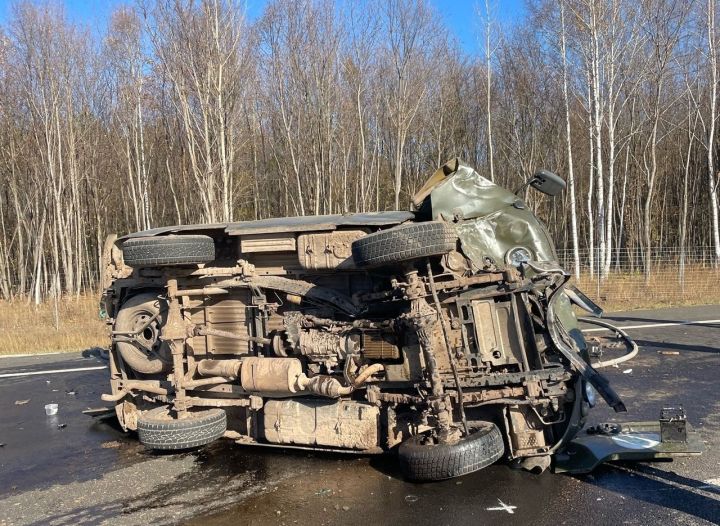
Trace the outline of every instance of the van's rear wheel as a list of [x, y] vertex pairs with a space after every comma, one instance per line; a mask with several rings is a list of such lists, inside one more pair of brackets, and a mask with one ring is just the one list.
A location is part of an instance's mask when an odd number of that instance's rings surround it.
[[402, 443], [399, 448], [398, 454], [403, 472], [407, 479], [421, 481], [432, 481], [448, 479], [475, 472], [492, 464], [501, 458], [504, 453], [504, 444], [501, 432], [495, 424], [488, 422], [483, 422], [470, 434], [453, 443], [434, 443], [428, 435], [416, 435]]
[[168, 406], [163, 406], [145, 412], [138, 417], [137, 428], [139, 441], [149, 449], [160, 450], [179, 450], [203, 446], [223, 436], [227, 428], [227, 418], [224, 410], [216, 408], [192, 412], [188, 411], [184, 418], [176, 418]]
[[207, 263], [215, 260], [215, 248], [213, 238], [203, 235], [184, 235], [178, 236], [171, 235], [167, 236], [130, 238], [123, 242], [123, 259], [126, 264], [132, 267], [162, 266], [175, 265], [190, 265]]

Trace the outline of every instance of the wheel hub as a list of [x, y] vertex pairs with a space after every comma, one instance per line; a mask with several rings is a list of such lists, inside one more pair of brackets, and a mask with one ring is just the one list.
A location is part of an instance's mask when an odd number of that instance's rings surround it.
[[159, 343], [160, 330], [157, 318], [148, 324], [149, 321], [154, 317], [151, 313], [143, 312], [138, 314], [135, 318], [132, 331], [134, 332], [141, 331], [135, 336], [135, 340], [145, 352], [149, 353], [156, 350]]

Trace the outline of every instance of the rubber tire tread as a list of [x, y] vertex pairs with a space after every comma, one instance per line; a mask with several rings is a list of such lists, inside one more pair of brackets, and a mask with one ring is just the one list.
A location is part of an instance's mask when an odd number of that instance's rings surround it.
[[418, 258], [446, 254], [457, 247], [457, 234], [453, 226], [447, 223], [438, 221], [432, 221], [402, 225], [386, 230], [373, 233], [353, 242], [352, 247], [353, 259], [356, 265], [366, 267], [375, 267], [394, 264]]
[[504, 453], [504, 444], [502, 434], [495, 424], [488, 422], [481, 429], [465, 437], [453, 444], [424, 445], [420, 443], [421, 435], [414, 436], [402, 443], [398, 450], [399, 459], [404, 476], [409, 480], [422, 481], [436, 481], [448, 479], [471, 473], [487, 467], [501, 458]]
[[191, 413], [193, 416], [188, 418], [171, 420], [159, 418], [160, 414], [167, 414], [168, 407], [159, 407], [143, 413], [138, 419], [137, 428], [139, 440], [146, 448], [158, 450], [179, 450], [203, 446], [223, 436], [227, 428], [227, 416], [224, 410], [217, 408]]
[[213, 239], [209, 236], [199, 235], [184, 235], [182, 236], [168, 236], [131, 238], [124, 241], [123, 246], [123, 258], [125, 263], [132, 267], [196, 264], [208, 263], [215, 259], [215, 248]]

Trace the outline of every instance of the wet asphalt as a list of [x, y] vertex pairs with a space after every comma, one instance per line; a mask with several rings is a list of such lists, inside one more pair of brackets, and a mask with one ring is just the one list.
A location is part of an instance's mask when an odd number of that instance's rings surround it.
[[[642, 349], [631, 363], [604, 370], [628, 406], [628, 414], [616, 415], [600, 403], [590, 416], [593, 422], [656, 419], [663, 405], [681, 404], [708, 448], [702, 457], [658, 463], [621, 463], [602, 466], [591, 475], [577, 476], [526, 473], [500, 464], [458, 479], [436, 483], [416, 484], [403, 481], [393, 457], [360, 457], [242, 446], [221, 441], [196, 452], [173, 455], [155, 454], [145, 450], [109, 420], [93, 419], [80, 411], [101, 406], [100, 394], [106, 390], [106, 371], [96, 370], [0, 379], [0, 525], [143, 524], [239, 525], [250, 524], [338, 524], [447, 525], [482, 524], [720, 524], [720, 323], [629, 329]], [[102, 366], [104, 362], [97, 353], [88, 353], [0, 359], [0, 374]], [[720, 305], [624, 313], [608, 316], [622, 326], [689, 320], [720, 320]], [[58, 415], [45, 416], [45, 403], [59, 403]]]

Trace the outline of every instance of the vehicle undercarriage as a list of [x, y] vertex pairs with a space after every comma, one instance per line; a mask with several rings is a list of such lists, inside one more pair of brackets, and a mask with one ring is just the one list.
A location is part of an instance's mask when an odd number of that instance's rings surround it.
[[[626, 410], [621, 400], [590, 362], [590, 350], [578, 327], [572, 304], [592, 310], [585, 298], [568, 284], [569, 274], [559, 267], [547, 231], [517, 196], [497, 186], [456, 160], [439, 169], [415, 198], [415, 211], [273, 219], [250, 222], [157, 229], [107, 241], [105, 288], [102, 304], [112, 328], [109, 395], [123, 429], [137, 430], [141, 442], [153, 449], [182, 449], [202, 445], [222, 436], [240, 443], [373, 454], [397, 449], [406, 477], [419, 480], [436, 480], [466, 474], [503, 458], [528, 469], [541, 471], [550, 466], [553, 455], [564, 450], [583, 427], [596, 392], [617, 411]], [[540, 171], [532, 185], [553, 196], [563, 186], [555, 175]]]

